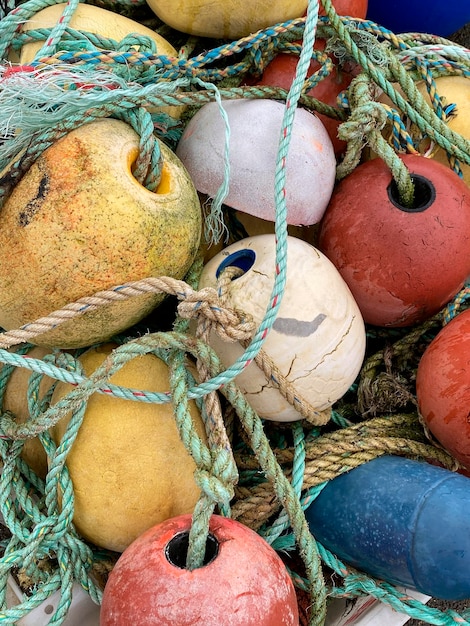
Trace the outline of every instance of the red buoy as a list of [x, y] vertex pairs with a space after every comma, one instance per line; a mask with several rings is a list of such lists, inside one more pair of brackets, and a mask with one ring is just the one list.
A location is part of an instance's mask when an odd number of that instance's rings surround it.
[[470, 309], [459, 314], [442, 329], [427, 348], [419, 363], [417, 372], [416, 389], [419, 410], [431, 432], [447, 451], [468, 469], [470, 468]]
[[335, 265], [352, 291], [365, 321], [373, 325], [397, 327], [412, 325], [430, 317], [447, 304], [462, 287], [470, 271], [470, 189], [453, 171], [439, 163], [421, 156], [403, 155], [403, 160], [412, 175], [415, 186], [415, 203], [411, 209], [401, 205], [397, 189], [388, 166], [378, 158], [360, 165], [337, 185], [321, 223], [318, 246]]
[[299, 622], [296, 594], [290, 577], [281, 559], [265, 540], [252, 530], [236, 521], [215, 515], [211, 518], [204, 566], [191, 571], [185, 568], [189, 532], [191, 525], [191, 515], [186, 515], [170, 519], [148, 530], [124, 551], [111, 573], [105, 588], [102, 602], [100, 626], [214, 626], [298, 626]]
[[[338, 14], [339, 15], [347, 16], [364, 19], [366, 18], [368, 6], [368, 0], [332, 0], [333, 7]], [[320, 2], [319, 15], [321, 16], [325, 15], [325, 10]]]

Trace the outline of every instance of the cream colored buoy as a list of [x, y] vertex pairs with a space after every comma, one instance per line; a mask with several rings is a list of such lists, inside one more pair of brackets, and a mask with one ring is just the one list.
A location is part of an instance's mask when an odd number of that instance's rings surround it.
[[[180, 439], [171, 405], [140, 402], [95, 393], [88, 399], [84, 418], [66, 462], [74, 488], [74, 525], [83, 537], [98, 546], [120, 552], [148, 528], [171, 517], [192, 512], [201, 492], [194, 481], [195, 463]], [[170, 388], [168, 369], [164, 362], [151, 353], [132, 359], [108, 379], [110, 383], [132, 389], [153, 392], [167, 392]], [[79, 359], [87, 376], [97, 369], [114, 348], [110, 343], [87, 351]], [[199, 436], [205, 441], [204, 426], [194, 401], [189, 401], [190, 413]], [[58, 422], [51, 430], [51, 435], [58, 445], [70, 420], [70, 415]], [[58, 383], [52, 399], [52, 407], [74, 387], [65, 383]]]
[[[229, 191], [223, 203], [234, 209], [270, 221], [275, 219], [275, 175], [285, 106], [281, 102], [267, 99], [255, 100], [232, 100], [223, 102], [230, 128], [229, 151], [230, 170]], [[317, 117], [306, 110], [299, 108], [295, 112], [286, 164], [286, 180], [285, 189], [287, 208], [287, 223], [294, 225], [311, 225], [320, 222], [332, 193], [335, 181], [336, 163], [333, 147], [326, 129]], [[226, 128], [217, 104], [211, 103], [205, 105], [193, 116], [180, 139], [176, 152], [187, 168], [199, 192], [214, 197], [224, 181]]]
[[[0, 213], [0, 326], [6, 329], [17, 328], [85, 296], [131, 281], [160, 276], [183, 278], [195, 258], [200, 241], [201, 209], [196, 191], [183, 165], [169, 148], [160, 142], [164, 164], [160, 184], [154, 193], [137, 182], [131, 171], [139, 150], [138, 136], [130, 126], [118, 120], [106, 119], [86, 124], [69, 133], [44, 151], [12, 191]], [[35, 338], [34, 344], [66, 348], [90, 346], [104, 340], [140, 321], [164, 298], [164, 294], [147, 293], [91, 310]]]
[[[177, 50], [164, 38], [153, 30], [131, 19], [112, 11], [88, 4], [80, 3], [76, 8], [69, 22], [69, 27], [84, 33], [88, 32], [102, 37], [112, 39], [119, 42], [129, 35], [143, 36], [148, 38], [156, 45], [156, 54], [176, 58], [178, 54]], [[39, 11], [29, 20], [22, 25], [21, 32], [39, 29], [50, 29], [60, 22], [66, 3], [58, 3], [47, 7]], [[45, 41], [36, 41], [24, 45], [19, 52], [19, 57], [15, 50], [10, 54], [10, 60], [25, 65], [31, 63]], [[181, 106], [162, 106], [157, 109], [175, 118], [180, 117], [185, 107]], [[131, 46], [138, 51], [139, 44]], [[86, 42], [85, 34], [82, 39]]]
[[[297, 395], [318, 410], [326, 409], [346, 393], [358, 374], [363, 361], [365, 349], [365, 334], [364, 325], [359, 309], [346, 284], [332, 263], [316, 248], [296, 237], [288, 237], [286, 287], [277, 317], [263, 345], [263, 349], [279, 369]], [[215, 287], [222, 271], [228, 267], [236, 267], [244, 271], [241, 276], [232, 280], [228, 288], [227, 304], [250, 315], [256, 323], [260, 324], [270, 303], [275, 271], [275, 237], [271, 235], [260, 235], [242, 240], [226, 248], [205, 265], [199, 287]], [[276, 387], [253, 361], [235, 380], [251, 405], [261, 417], [276, 421], [293, 421], [301, 418], [296, 409], [283, 398]], [[209, 341], [227, 368], [245, 351], [239, 343], [226, 343], [213, 333]]]

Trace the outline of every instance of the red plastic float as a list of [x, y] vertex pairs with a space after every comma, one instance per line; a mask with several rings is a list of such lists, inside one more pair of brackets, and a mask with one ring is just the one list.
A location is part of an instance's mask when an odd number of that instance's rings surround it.
[[417, 372], [416, 390], [419, 409], [432, 434], [448, 451], [453, 456], [467, 468], [470, 469], [470, 328], [470, 310], [466, 310], [458, 315], [442, 329], [428, 347], [420, 361]]
[[366, 322], [378, 326], [401, 327], [421, 322], [439, 311], [462, 287], [470, 271], [470, 189], [453, 171], [439, 163], [421, 156], [403, 155], [403, 161], [411, 173], [415, 184], [415, 207], [410, 209], [401, 206], [395, 184], [388, 166], [380, 159], [374, 159], [359, 166], [337, 186], [321, 223], [318, 246], [335, 265], [352, 291]]
[[[368, 7], [368, 0], [332, 0], [332, 4], [336, 12], [340, 15], [354, 17], [364, 19], [366, 18]], [[325, 11], [321, 2], [320, 4], [319, 15], [325, 15]]]
[[134, 623], [143, 626], [298, 626], [299, 622], [296, 594], [291, 580], [281, 559], [269, 545], [251, 529], [233, 520], [214, 515], [211, 519], [206, 550], [206, 565], [191, 571], [185, 568], [185, 563], [191, 519], [190, 514], [170, 519], [152, 528], [136, 540], [124, 551], [111, 573], [104, 591], [100, 626], [128, 626]]

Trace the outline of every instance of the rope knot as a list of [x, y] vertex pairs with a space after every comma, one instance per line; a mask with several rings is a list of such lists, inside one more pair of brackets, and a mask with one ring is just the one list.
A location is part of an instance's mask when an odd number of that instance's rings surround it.
[[203, 468], [199, 468], [195, 470], [194, 478], [197, 484], [212, 503], [228, 503], [234, 498], [234, 487], [233, 482], [226, 482], [221, 476], [217, 476], [210, 470]]
[[371, 133], [382, 130], [385, 126], [387, 122], [387, 113], [383, 105], [378, 102], [370, 101], [353, 108], [349, 119], [341, 124], [338, 129], [338, 135], [342, 140], [349, 141], [353, 140], [358, 141], [365, 141]]
[[204, 328], [205, 331], [213, 330], [222, 340], [232, 342], [250, 340], [256, 329], [256, 325], [250, 316], [243, 312], [226, 306], [222, 303], [221, 299], [215, 290], [211, 288], [205, 288], [201, 290], [185, 296], [185, 300], [178, 305], [178, 314], [185, 319], [197, 319]]

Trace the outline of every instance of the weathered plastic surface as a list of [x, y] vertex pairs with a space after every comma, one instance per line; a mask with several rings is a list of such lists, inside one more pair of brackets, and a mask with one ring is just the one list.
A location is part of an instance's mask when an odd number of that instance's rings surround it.
[[446, 600], [462, 600], [470, 597], [470, 540], [468, 534], [468, 520], [470, 516], [470, 479], [457, 473], [423, 462], [387, 455], [370, 461], [330, 481], [305, 512], [311, 531], [318, 540], [346, 563], [383, 580], [417, 590], [428, 595]]
[[[361, 313], [348, 287], [332, 263], [316, 248], [295, 237], [287, 237], [287, 251], [288, 263], [285, 290], [277, 318], [263, 345], [264, 353], [268, 355], [291, 386], [295, 394], [320, 411], [328, 408], [346, 392], [357, 377], [363, 362], [365, 347], [365, 331]], [[276, 236], [267, 234], [247, 238], [228, 246], [206, 264], [201, 275], [199, 287], [216, 287], [218, 278], [223, 269], [230, 267], [241, 269], [244, 273], [227, 287], [227, 296], [231, 306], [250, 315], [256, 324], [260, 324], [269, 305], [274, 281]], [[299, 420], [299, 412], [280, 394], [276, 383], [269, 382], [263, 371], [253, 362], [237, 378], [237, 384], [250, 404], [262, 418], [277, 421]], [[212, 333], [210, 343], [226, 368], [242, 356], [244, 349], [238, 342], [225, 342]]]
[[101, 611], [101, 626], [129, 626], [134, 623], [140, 626], [229, 626], [299, 626], [298, 605], [294, 586], [285, 565], [271, 546], [254, 531], [237, 521], [213, 514], [209, 522], [209, 538], [204, 566], [190, 570], [185, 567], [192, 515], [181, 515], [156, 525], [144, 533], [123, 552], [110, 574], [104, 593]]
[[[229, 150], [230, 171], [229, 190], [223, 203], [237, 210], [271, 221], [275, 220], [275, 180], [279, 141], [285, 106], [281, 103], [270, 99], [248, 100], [224, 100], [223, 106], [227, 115], [230, 129]], [[328, 204], [335, 182], [336, 163], [333, 146], [325, 128], [319, 119], [305, 109], [297, 108], [295, 113], [290, 144], [286, 162], [286, 178], [285, 191], [287, 206], [287, 223], [297, 225], [311, 225], [319, 222]], [[208, 103], [197, 112], [186, 127], [177, 148], [176, 153], [188, 170], [198, 191], [212, 197], [216, 195], [224, 180], [226, 127], [217, 103]]]

